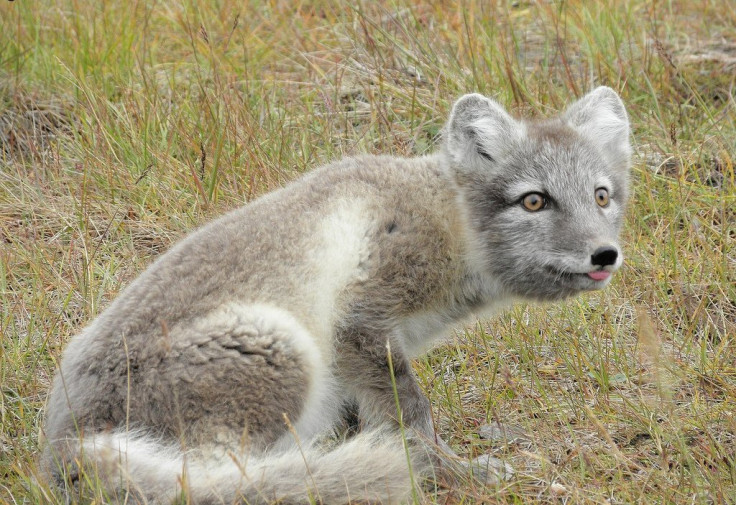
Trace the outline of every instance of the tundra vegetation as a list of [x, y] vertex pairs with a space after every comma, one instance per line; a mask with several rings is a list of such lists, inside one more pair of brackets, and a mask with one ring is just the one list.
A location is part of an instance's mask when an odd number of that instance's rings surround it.
[[492, 96], [522, 117], [550, 116], [597, 84], [618, 89], [631, 115], [634, 148], [633, 195], [624, 232], [627, 262], [608, 289], [550, 306], [516, 306], [496, 318], [459, 329], [455, 338], [415, 364], [415, 370], [432, 402], [438, 431], [463, 455], [489, 453], [512, 464], [517, 474], [497, 487], [485, 488], [468, 481], [424, 496], [427, 503], [736, 503], [736, 201], [734, 166], [736, 147], [736, 13], [730, 0], [661, 0], [388, 2], [270, 1], [169, 2], [47, 0], [0, 2], [0, 503], [62, 503], [46, 485], [37, 482], [35, 465], [45, 396], [64, 344], [160, 253], [191, 229], [332, 159], [363, 152], [416, 156], [435, 150], [453, 99], [472, 90]]

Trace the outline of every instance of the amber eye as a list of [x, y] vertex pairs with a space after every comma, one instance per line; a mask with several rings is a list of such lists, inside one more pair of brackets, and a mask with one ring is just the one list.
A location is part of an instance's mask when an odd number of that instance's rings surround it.
[[547, 203], [545, 196], [539, 193], [530, 193], [523, 197], [521, 202], [525, 209], [532, 212], [538, 211], [546, 207]]
[[601, 207], [607, 207], [609, 203], [609, 194], [607, 189], [603, 188], [598, 188], [595, 192], [595, 197], [597, 204]]

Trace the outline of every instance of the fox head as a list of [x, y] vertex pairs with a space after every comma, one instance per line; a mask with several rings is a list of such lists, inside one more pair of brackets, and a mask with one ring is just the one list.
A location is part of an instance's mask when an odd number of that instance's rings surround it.
[[478, 94], [465, 95], [455, 103], [445, 132], [443, 158], [447, 168], [456, 181], [468, 212], [482, 267], [512, 295], [527, 299], [546, 300], [560, 299], [580, 292], [604, 287], [622, 263], [623, 257], [618, 238], [627, 199], [631, 151], [627, 113], [619, 96], [611, 88], [599, 87], [568, 107], [564, 113], [552, 119], [535, 122], [514, 120], [497, 102]]

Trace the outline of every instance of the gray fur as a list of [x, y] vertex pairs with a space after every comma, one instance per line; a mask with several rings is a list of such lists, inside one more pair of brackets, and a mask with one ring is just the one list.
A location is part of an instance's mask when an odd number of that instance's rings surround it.
[[[554, 300], [604, 286], [609, 279], [595, 281], [587, 273], [601, 269], [590, 262], [597, 247], [615, 248], [617, 258], [601, 268], [612, 273], [622, 264], [617, 238], [627, 197], [630, 150], [628, 120], [619, 97], [609, 88], [597, 88], [557, 118], [535, 123], [517, 122], [496, 103], [480, 95], [466, 95], [455, 104], [440, 153], [417, 159], [366, 156], [333, 163], [196, 231], [157, 260], [68, 346], [47, 404], [43, 468], [53, 482], [72, 481], [81, 469], [97, 473], [113, 499], [135, 498], [154, 503], [170, 502], [182, 486], [195, 503], [305, 501], [311, 496], [326, 504], [355, 500], [403, 502], [412, 492], [406, 455], [396, 429], [398, 419], [387, 356], [390, 352], [403, 422], [408, 430], [413, 471], [420, 477], [431, 473], [431, 461], [453, 459], [448, 446], [435, 436], [428, 402], [411, 374], [410, 359], [429, 348], [453, 326], [479, 312], [491, 312], [517, 299]], [[336, 423], [344, 404], [357, 403], [365, 432], [328, 452], [313, 443]], [[519, 201], [530, 191], [547, 195], [551, 206], [535, 213], [524, 209]], [[611, 202], [604, 208], [597, 205], [594, 194], [599, 187], [607, 188]], [[434, 445], [430, 459], [424, 450]]]

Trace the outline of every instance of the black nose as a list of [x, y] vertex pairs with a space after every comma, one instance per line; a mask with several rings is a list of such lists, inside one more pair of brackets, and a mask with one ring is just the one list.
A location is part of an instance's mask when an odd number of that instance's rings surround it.
[[618, 256], [618, 251], [615, 247], [609, 246], [605, 246], [597, 249], [591, 256], [591, 264], [599, 266], [606, 266], [615, 264]]

